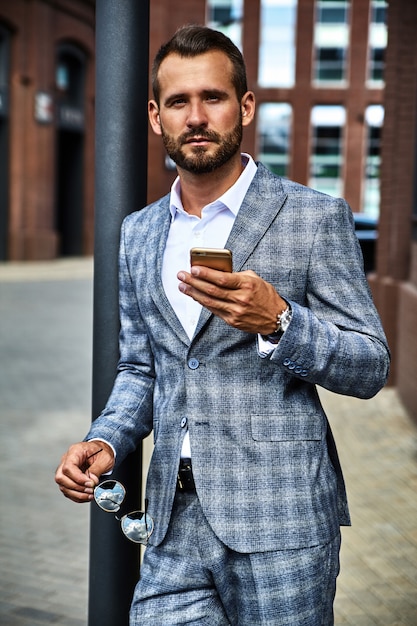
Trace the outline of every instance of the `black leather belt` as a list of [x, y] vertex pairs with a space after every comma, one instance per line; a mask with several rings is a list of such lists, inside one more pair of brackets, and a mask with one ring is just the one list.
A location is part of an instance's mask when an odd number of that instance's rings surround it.
[[177, 489], [182, 492], [195, 492], [196, 490], [192, 470], [192, 464], [190, 458], [181, 458], [180, 461], [177, 480]]

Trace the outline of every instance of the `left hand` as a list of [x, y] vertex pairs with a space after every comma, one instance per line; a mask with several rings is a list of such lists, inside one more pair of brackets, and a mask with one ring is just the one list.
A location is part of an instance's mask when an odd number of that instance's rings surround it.
[[180, 271], [176, 277], [180, 280], [179, 291], [191, 297], [231, 326], [248, 333], [271, 334], [276, 330], [277, 322], [277, 316], [286, 308], [287, 304], [280, 296], [273, 286], [261, 278], [252, 270], [230, 273], [196, 265], [191, 268], [191, 273]]

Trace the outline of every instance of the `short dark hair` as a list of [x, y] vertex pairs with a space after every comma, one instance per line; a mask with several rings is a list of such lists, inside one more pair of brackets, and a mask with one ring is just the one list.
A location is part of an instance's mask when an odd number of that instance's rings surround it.
[[220, 51], [226, 54], [232, 63], [233, 67], [232, 83], [235, 88], [239, 102], [247, 90], [247, 83], [245, 63], [242, 54], [235, 44], [225, 35], [219, 31], [214, 30], [204, 26], [194, 25], [188, 25], [180, 28], [169, 41], [161, 46], [155, 57], [152, 69], [152, 86], [154, 98], [159, 105], [160, 87], [158, 77], [159, 68], [164, 59], [169, 55], [175, 53], [184, 58], [190, 58], [215, 50]]

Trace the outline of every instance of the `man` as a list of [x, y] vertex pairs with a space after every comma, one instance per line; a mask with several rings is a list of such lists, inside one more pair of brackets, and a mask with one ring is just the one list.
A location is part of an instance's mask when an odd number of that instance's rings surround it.
[[[332, 435], [316, 392], [316, 384], [338, 393], [369, 398], [385, 384], [390, 358], [380, 322], [370, 297], [349, 207], [344, 202], [275, 176], [240, 151], [242, 129], [254, 120], [255, 96], [247, 89], [244, 63], [239, 51], [226, 36], [203, 27], [191, 26], [180, 29], [158, 53], [153, 68], [154, 99], [149, 102], [149, 122], [178, 168], [178, 177], [169, 195], [123, 221], [120, 251], [120, 359], [114, 389], [102, 414], [93, 424], [84, 442], [72, 446], [62, 459], [56, 478], [63, 494], [77, 502], [90, 501], [100, 475], [111, 470], [153, 430], [155, 445], [147, 480], [148, 511], [154, 523], [131, 608], [131, 624], [274, 625], [332, 625], [333, 602], [339, 565], [340, 526], [349, 522], [344, 483]], [[198, 245], [232, 250], [234, 272], [223, 272], [198, 265], [190, 269], [189, 249]]]

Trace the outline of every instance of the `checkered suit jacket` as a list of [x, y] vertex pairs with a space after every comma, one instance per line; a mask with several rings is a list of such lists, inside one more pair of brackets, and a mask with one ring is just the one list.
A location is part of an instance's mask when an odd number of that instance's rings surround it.
[[292, 304], [293, 320], [270, 358], [258, 357], [256, 336], [233, 328], [203, 308], [193, 340], [188, 338], [165, 295], [161, 279], [161, 264], [170, 223], [169, 196], [127, 217], [122, 226], [120, 253], [120, 360], [114, 388], [102, 415], [95, 421], [87, 438], [102, 437], [115, 446], [118, 463], [153, 430], [155, 446], [148, 474], [147, 495], [155, 529], [150, 542], [156, 545], [164, 539], [170, 518], [182, 441], [189, 428], [194, 474], [199, 500], [209, 523], [219, 538], [235, 551], [247, 552], [306, 547], [326, 542], [335, 536], [340, 524], [350, 524], [344, 483], [332, 435], [316, 390], [316, 384], [338, 393], [369, 399], [385, 384], [389, 363], [389, 353], [380, 321], [370, 296], [350, 210], [344, 199], [336, 199], [275, 176], [261, 164], [242, 204], [226, 246], [233, 251], [234, 271], [251, 269], [271, 284]]

